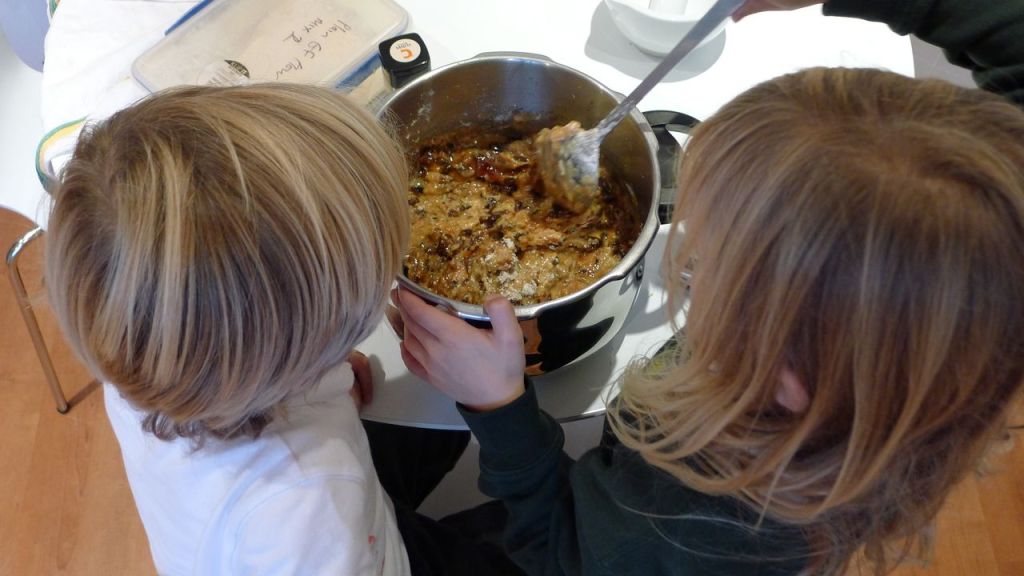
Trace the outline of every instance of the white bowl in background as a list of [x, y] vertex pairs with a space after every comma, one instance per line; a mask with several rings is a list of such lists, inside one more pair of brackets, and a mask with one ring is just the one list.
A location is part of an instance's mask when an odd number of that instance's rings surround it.
[[[621, 32], [640, 50], [651, 55], [660, 56], [667, 54], [711, 7], [715, 0], [686, 0], [683, 12], [669, 12], [648, 8], [650, 0], [604, 0], [605, 5], [609, 8], [614, 22]], [[697, 48], [710, 42], [724, 30], [727, 21], [714, 30]]]

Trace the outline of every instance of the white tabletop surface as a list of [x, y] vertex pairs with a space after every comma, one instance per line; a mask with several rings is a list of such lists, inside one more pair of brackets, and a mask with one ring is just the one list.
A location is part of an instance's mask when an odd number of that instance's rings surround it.
[[[909, 38], [894, 35], [886, 26], [850, 19], [824, 17], [817, 7], [794, 12], [759, 15], [728, 26], [725, 33], [687, 58], [642, 101], [641, 110], [670, 109], [704, 119], [733, 97], [757, 83], [785, 73], [812, 66], [878, 67], [913, 76], [913, 61]], [[617, 92], [628, 93], [658, 61], [640, 52], [617, 30], [605, 5], [599, 1], [520, 0], [515, 2], [481, 2], [477, 0], [405, 0], [400, 2], [411, 15], [409, 30], [419, 33], [427, 44], [434, 68], [484, 52], [513, 51], [538, 53], [587, 73]], [[647, 256], [647, 271], [635, 308], [622, 333], [600, 351], [585, 360], [534, 380], [541, 406], [556, 418], [564, 420], [601, 414], [617, 378], [632, 359], [656, 350], [671, 334], [658, 270], [668, 230], [664, 226]], [[374, 401], [364, 409], [363, 417], [381, 421], [439, 428], [465, 427], [452, 402], [408, 372], [400, 359], [397, 336], [383, 323], [360, 348], [374, 359], [377, 381]]]
[[[641, 110], [669, 109], [705, 119], [727, 101], [758, 82], [810, 66], [878, 67], [911, 76], [914, 72], [910, 39], [893, 34], [886, 26], [853, 19], [825, 18], [817, 6], [795, 12], [762, 14], [728, 26], [725, 33], [693, 53], [641, 102]], [[627, 94], [658, 61], [636, 50], [616, 28], [608, 10], [600, 0], [517, 0], [509, 2], [470, 0], [397, 0], [410, 13], [409, 31], [418, 32], [426, 41], [434, 68], [485, 52], [517, 51], [541, 54], [586, 73], [616, 91]], [[195, 0], [64, 0], [51, 28], [47, 49], [48, 70], [44, 70], [42, 111], [46, 128], [87, 115], [98, 116], [139, 96], [126, 70], [132, 60], [159, 37], [161, 31]], [[647, 272], [634, 310], [621, 334], [590, 358], [535, 380], [541, 406], [558, 419], [569, 419], [600, 414], [618, 376], [631, 359], [652, 352], [671, 335], [658, 270], [666, 234], [663, 228], [647, 256]], [[409, 373], [400, 360], [398, 339], [384, 323], [359, 348], [372, 357], [376, 376], [375, 397], [362, 413], [369, 419], [436, 428], [464, 428], [452, 402]], [[96, 68], [103, 68], [107, 76], [97, 77]]]

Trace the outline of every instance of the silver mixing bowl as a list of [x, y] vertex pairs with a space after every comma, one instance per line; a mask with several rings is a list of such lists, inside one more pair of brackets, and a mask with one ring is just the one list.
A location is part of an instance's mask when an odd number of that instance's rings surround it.
[[[429, 72], [394, 93], [381, 107], [380, 118], [392, 125], [409, 150], [416, 150], [421, 141], [467, 127], [502, 127], [511, 124], [514, 116], [530, 118], [535, 130], [577, 120], [586, 128], [595, 125], [622, 97], [583, 73], [541, 56], [517, 53], [488, 53]], [[546, 374], [586, 357], [608, 343], [622, 329], [636, 299], [644, 271], [644, 257], [657, 232], [660, 182], [655, 135], [643, 116], [636, 109], [603, 141], [602, 160], [623, 179], [637, 200], [643, 224], [635, 243], [613, 269], [584, 289], [557, 299], [515, 309], [524, 333], [528, 375]], [[489, 326], [488, 318], [481, 306], [451, 300], [425, 289], [401, 275], [399, 283], [431, 303], [443, 306], [476, 326]]]

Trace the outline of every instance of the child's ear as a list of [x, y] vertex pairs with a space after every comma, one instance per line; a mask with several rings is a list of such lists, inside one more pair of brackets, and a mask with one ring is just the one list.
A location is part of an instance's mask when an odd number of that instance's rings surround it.
[[809, 405], [809, 396], [806, 387], [792, 369], [787, 366], [780, 371], [779, 382], [779, 386], [776, 391], [775, 398], [778, 404], [795, 414], [800, 414], [805, 413]]

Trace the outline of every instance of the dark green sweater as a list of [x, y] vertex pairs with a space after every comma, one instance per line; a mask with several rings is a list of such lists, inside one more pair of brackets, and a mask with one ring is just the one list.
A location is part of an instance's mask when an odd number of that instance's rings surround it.
[[[506, 546], [513, 559], [531, 575], [583, 574], [616, 576], [629, 575], [792, 575], [804, 566], [805, 543], [798, 529], [765, 520], [756, 530], [757, 513], [734, 499], [708, 496], [688, 489], [667, 474], [646, 464], [641, 457], [606, 434], [600, 447], [590, 450], [574, 463], [562, 450], [564, 438], [560, 426], [539, 409], [530, 386], [526, 394], [511, 404], [489, 413], [461, 412], [480, 443], [481, 491], [504, 501], [510, 513], [505, 533]], [[897, 33], [912, 33], [945, 49], [951, 61], [971, 68], [979, 85], [1024, 104], [1024, 0], [831, 0], [823, 7], [826, 14], [858, 17], [888, 23]]]
[[637, 453], [622, 446], [606, 428], [600, 447], [590, 450], [574, 463], [562, 450], [564, 437], [560, 426], [539, 409], [532, 386], [528, 383], [527, 392], [513, 403], [489, 413], [475, 413], [459, 408], [480, 443], [480, 488], [485, 494], [504, 501], [509, 512], [504, 545], [514, 561], [530, 575], [586, 574], [590, 575], [779, 576], [796, 574], [803, 565], [804, 545], [800, 531], [768, 520], [755, 530], [757, 514], [734, 499], [713, 497], [688, 489], [664, 472], [646, 464]]
[[943, 48], [951, 63], [971, 69], [979, 88], [1003, 95], [1024, 106], [1024, 1], [1018, 0], [829, 0], [823, 7], [826, 15], [856, 17], [889, 24], [893, 31], [900, 34], [912, 34], [927, 42]]

